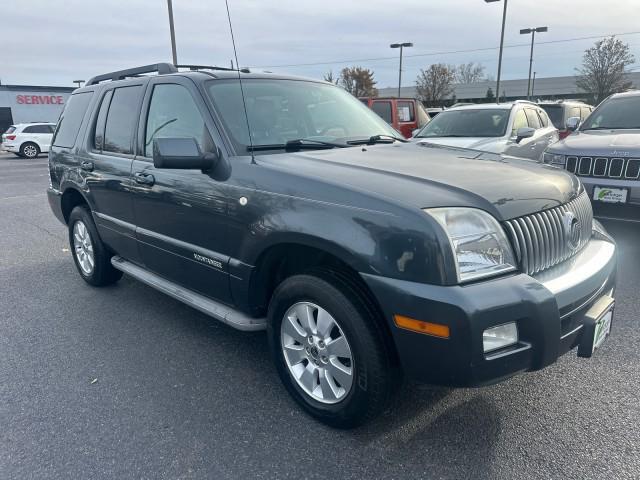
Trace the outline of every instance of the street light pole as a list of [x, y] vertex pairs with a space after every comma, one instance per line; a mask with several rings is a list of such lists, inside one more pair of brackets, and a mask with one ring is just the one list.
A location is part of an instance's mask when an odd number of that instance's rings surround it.
[[172, 56], [173, 64], [176, 65], [178, 64], [177, 60], [177, 56], [175, 35], [172, 4], [172, 0], [167, 0], [168, 7], [169, 21], [171, 41], [172, 52]]
[[[502, 22], [500, 43], [499, 54], [498, 66], [497, 79], [496, 89], [497, 95], [496, 100], [498, 104], [500, 101], [500, 91], [501, 69], [503, 52], [504, 40], [504, 36], [506, 20], [507, 8], [507, 1], [509, 0], [504, 0]], [[486, 3], [491, 3], [496, 2], [501, 0], [485, 0]]]
[[403, 47], [413, 47], [413, 43], [407, 42], [404, 43], [395, 43], [390, 45], [390, 48], [394, 49], [399, 47], [400, 51], [399, 70], [398, 93], [398, 98], [400, 98], [401, 94], [401, 89], [402, 69]]
[[533, 54], [535, 37], [535, 33], [538, 32], [540, 33], [548, 31], [548, 27], [540, 27], [524, 29], [520, 29], [520, 34], [530, 34], [532, 35], [530, 55], [530, 61], [528, 78], [527, 95], [527, 100], [530, 100], [531, 96], [531, 88], [532, 70]]
[[534, 70], [533, 75], [533, 76], [531, 88], [531, 97], [534, 97], [535, 82], [536, 78], [536, 73]]

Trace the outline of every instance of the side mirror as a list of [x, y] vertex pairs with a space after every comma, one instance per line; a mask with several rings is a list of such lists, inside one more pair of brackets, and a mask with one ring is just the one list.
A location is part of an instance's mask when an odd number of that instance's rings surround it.
[[517, 130], [516, 135], [516, 143], [518, 143], [522, 140], [526, 138], [530, 138], [534, 136], [535, 132], [535, 129], [530, 127], [522, 127]]
[[153, 159], [155, 168], [168, 169], [196, 169], [204, 171], [212, 170], [217, 164], [220, 158], [218, 153], [202, 153], [195, 138], [189, 137], [179, 137], [174, 138], [167, 137], [153, 139]]
[[566, 129], [572, 132], [576, 130], [580, 125], [581, 121], [580, 117], [569, 117], [566, 122]]

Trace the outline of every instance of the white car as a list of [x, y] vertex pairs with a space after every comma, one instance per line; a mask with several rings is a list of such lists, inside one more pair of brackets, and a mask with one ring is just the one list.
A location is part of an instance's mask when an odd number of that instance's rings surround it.
[[418, 143], [427, 143], [473, 149], [540, 161], [546, 148], [559, 140], [558, 131], [550, 120], [546, 112], [536, 104], [526, 101], [518, 101], [510, 103], [466, 105], [448, 109], [440, 113], [429, 123], [414, 135], [412, 140]]
[[35, 158], [41, 153], [47, 153], [50, 148], [55, 127], [54, 123], [27, 123], [21, 124], [11, 125], [6, 132], [2, 135], [0, 149], [16, 154], [18, 156], [26, 158]]

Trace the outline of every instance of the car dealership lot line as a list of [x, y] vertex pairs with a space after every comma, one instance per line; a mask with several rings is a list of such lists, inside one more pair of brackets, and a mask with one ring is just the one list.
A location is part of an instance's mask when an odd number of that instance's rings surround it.
[[283, 390], [270, 363], [264, 335], [239, 333], [127, 277], [110, 289], [90, 289], [77, 275], [68, 250], [66, 229], [53, 218], [43, 193], [47, 184], [45, 156], [30, 161], [0, 154], [0, 477], [5, 478], [362, 478], [638, 478], [640, 474], [640, 403], [640, 364], [638, 323], [640, 271], [640, 227], [613, 221], [607, 225], [619, 243], [621, 255], [615, 320], [610, 338], [591, 360], [580, 360], [570, 353], [552, 367], [488, 388], [455, 390], [411, 384], [403, 388], [392, 411], [367, 427], [351, 431], [336, 431], [316, 423], [300, 411]]

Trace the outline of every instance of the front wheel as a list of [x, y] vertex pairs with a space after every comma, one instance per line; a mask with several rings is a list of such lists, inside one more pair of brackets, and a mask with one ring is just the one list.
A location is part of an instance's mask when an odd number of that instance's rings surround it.
[[392, 357], [382, 336], [383, 332], [379, 325], [375, 310], [368, 300], [344, 277], [327, 272], [314, 272], [313, 274], [297, 275], [286, 279], [276, 290], [270, 302], [268, 332], [272, 354], [282, 381], [293, 398], [310, 414], [326, 424], [342, 428], [354, 427], [373, 418], [385, 408], [391, 396], [394, 387]]

